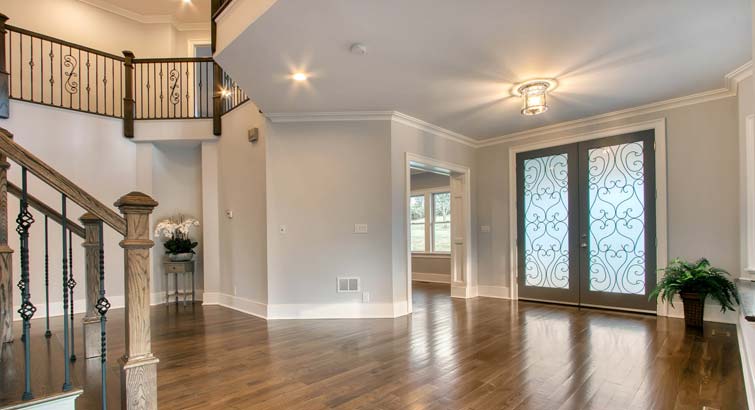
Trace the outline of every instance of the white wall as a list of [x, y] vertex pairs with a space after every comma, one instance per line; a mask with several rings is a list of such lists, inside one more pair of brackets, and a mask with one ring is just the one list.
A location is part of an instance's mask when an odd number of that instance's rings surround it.
[[[23, 102], [11, 101], [11, 119], [0, 119], [0, 126], [7, 129], [14, 134], [14, 140], [101, 201], [106, 205], [111, 205], [121, 196], [133, 190], [135, 186], [136, 149], [134, 144], [122, 136], [122, 124], [121, 120], [48, 107]], [[119, 244], [122, 237], [110, 228], [105, 227], [105, 265], [107, 293], [114, 305], [122, 304], [123, 288], [123, 251]], [[32, 301], [39, 309], [37, 318], [44, 314], [43, 269], [43, 216], [33, 210], [36, 221], [30, 230], [31, 252], [30, 256]], [[62, 302], [61, 279], [61, 240], [59, 228], [54, 222], [50, 222], [51, 303]], [[18, 211], [18, 201], [9, 196], [9, 219], [10, 245], [16, 252], [13, 256], [13, 285], [19, 280], [19, 247], [14, 221]], [[83, 252], [80, 239], [74, 239], [73, 255], [75, 280], [79, 283], [75, 291], [76, 299], [84, 298], [85, 281]], [[60, 211], [60, 195], [33, 177], [30, 177], [29, 191], [33, 195]], [[12, 162], [9, 179], [20, 187], [20, 167]], [[76, 221], [85, 211], [74, 205], [70, 205], [68, 210], [69, 218]], [[14, 292], [14, 304], [19, 305], [19, 293]]]
[[210, 39], [209, 30], [189, 31], [178, 31], [169, 23], [144, 24], [109, 12], [76, 0], [4, 0], [0, 6], [0, 13], [6, 14], [9, 18], [8, 24], [16, 26], [121, 56], [123, 50], [132, 50], [137, 58], [186, 56], [188, 48], [187, 39], [203, 38]]
[[745, 168], [746, 160], [746, 121], [748, 116], [755, 113], [755, 94], [753, 94], [753, 77], [750, 76], [739, 84], [738, 103], [738, 116], [737, 116], [739, 136], [739, 141], [740, 189], [740, 220], [742, 223], [742, 229], [740, 229], [740, 249], [741, 271], [748, 267], [747, 254], [747, 245], [745, 224], [747, 220], [746, 213], [746, 174]]
[[[223, 134], [217, 143], [219, 163], [220, 257], [220, 286], [217, 291], [223, 294], [237, 297], [255, 304], [263, 305], [268, 303], [267, 255], [266, 168], [266, 146], [269, 136], [265, 129], [264, 120], [253, 103], [248, 102], [223, 117]], [[252, 144], [248, 141], [247, 130], [254, 127], [261, 128], [259, 143]], [[226, 209], [233, 212], [233, 218], [228, 218], [225, 213]]]
[[468, 167], [471, 171], [471, 217], [472, 235], [470, 239], [472, 252], [469, 256], [471, 264], [470, 281], [469, 286], [473, 287], [477, 285], [476, 273], [477, 269], [477, 239], [474, 228], [477, 224], [477, 205], [476, 190], [477, 166], [475, 162], [475, 149], [469, 146], [430, 133], [396, 121], [391, 121], [391, 156], [390, 160], [391, 178], [391, 204], [393, 264], [393, 294], [394, 302], [406, 301], [407, 291], [407, 225], [406, 172], [406, 153], [413, 153], [434, 159]]
[[[360, 121], [353, 122], [270, 124], [268, 139], [268, 260], [269, 300], [272, 305], [299, 305], [361, 303], [361, 294], [336, 292], [336, 277], [341, 276], [361, 277], [363, 290], [370, 292], [372, 304], [391, 304], [393, 300], [391, 285], [391, 191], [389, 162], [390, 148], [390, 124], [386, 121]], [[354, 234], [354, 223], [369, 225], [369, 234]], [[285, 235], [279, 232], [279, 225], [285, 225], [288, 231]]]
[[[203, 250], [202, 231], [203, 227], [202, 214], [202, 176], [200, 147], [198, 143], [160, 143], [154, 144], [153, 157], [153, 197], [160, 201], [152, 216], [152, 226], [164, 219], [179, 215], [194, 218], [200, 221], [200, 226], [192, 229], [190, 237], [200, 243], [196, 250], [195, 263], [195, 285], [197, 290], [203, 289]], [[152, 291], [163, 294], [165, 290], [164, 283], [165, 279], [163, 266], [164, 252], [164, 238], [154, 238], [155, 244], [154, 251], [152, 277], [153, 284]], [[172, 275], [169, 289], [175, 288]], [[179, 288], [183, 285], [179, 277]]]
[[[739, 184], [737, 108], [737, 98], [732, 97], [602, 124], [569, 131], [568, 135], [585, 133], [631, 123], [666, 117], [667, 122], [668, 202], [668, 215], [669, 257], [698, 258], [704, 256], [709, 258], [713, 264], [729, 270], [736, 276], [740, 267], [739, 221]], [[479, 233], [479, 280], [482, 285], [509, 286], [510, 249], [509, 236], [509, 177], [508, 150], [511, 144], [499, 144], [477, 150], [477, 158], [479, 170], [478, 189], [478, 224], [491, 226], [491, 233]], [[539, 135], [523, 143], [563, 136], [563, 132]]]

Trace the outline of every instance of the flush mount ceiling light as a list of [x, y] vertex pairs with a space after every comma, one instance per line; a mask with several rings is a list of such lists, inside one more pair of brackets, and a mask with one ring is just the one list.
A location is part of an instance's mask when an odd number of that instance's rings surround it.
[[192, 0], [183, 0], [183, 3], [186, 4], [191, 4]]
[[522, 104], [521, 114], [527, 116], [537, 115], [548, 111], [547, 98], [547, 93], [553, 91], [558, 85], [557, 81], [553, 79], [534, 79], [515, 85], [511, 91], [514, 96], [522, 97], [523, 105]]
[[308, 77], [307, 74], [306, 74], [302, 72], [297, 72], [292, 75], [292, 79], [296, 81], [301, 82], [306, 81]]

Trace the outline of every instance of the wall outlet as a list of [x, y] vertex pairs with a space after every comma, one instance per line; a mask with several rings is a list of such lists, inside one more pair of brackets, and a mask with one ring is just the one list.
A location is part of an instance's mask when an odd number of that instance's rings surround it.
[[364, 234], [368, 233], [368, 224], [355, 224], [354, 227], [354, 233], [359, 234]]
[[236, 296], [237, 294], [237, 288], [235, 285], [233, 288], [233, 295]]
[[362, 293], [362, 302], [365, 303], [369, 303], [370, 301], [370, 293], [366, 291]]
[[280, 224], [279, 229], [280, 234], [287, 234], [288, 230], [286, 225], [281, 225]]

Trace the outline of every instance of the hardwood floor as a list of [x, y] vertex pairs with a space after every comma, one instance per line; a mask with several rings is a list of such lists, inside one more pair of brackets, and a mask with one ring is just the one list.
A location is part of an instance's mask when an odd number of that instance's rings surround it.
[[[718, 409], [747, 409], [734, 325], [706, 323], [704, 332], [686, 331], [682, 320], [540, 304], [481, 298], [469, 300], [450, 299], [447, 285], [415, 283], [413, 316], [396, 319], [354, 320], [281, 320], [269, 322], [221, 307], [157, 306], [152, 308], [153, 350], [159, 359], [158, 386], [160, 409], [374, 409], [698, 409], [707, 406]], [[47, 388], [53, 391], [62, 385], [61, 357], [54, 346], [61, 334], [57, 317], [53, 343], [45, 342], [43, 320], [33, 322], [35, 394]], [[77, 340], [78, 361], [73, 364], [74, 385], [85, 387], [85, 394], [78, 400], [78, 409], [99, 408], [99, 360], [83, 360], [82, 341]], [[113, 310], [108, 326], [109, 344], [109, 408], [119, 408], [119, 376], [117, 359], [123, 352], [123, 311]], [[20, 397], [21, 368], [4, 365], [0, 403]], [[18, 340], [5, 348], [18, 358], [23, 348]], [[44, 370], [51, 359], [55, 367], [53, 374]]]

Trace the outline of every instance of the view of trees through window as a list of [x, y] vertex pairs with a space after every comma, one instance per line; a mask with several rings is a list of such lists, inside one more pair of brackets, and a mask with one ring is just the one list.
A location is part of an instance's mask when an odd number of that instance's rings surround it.
[[411, 252], [451, 252], [451, 205], [449, 192], [437, 192], [410, 196]]

